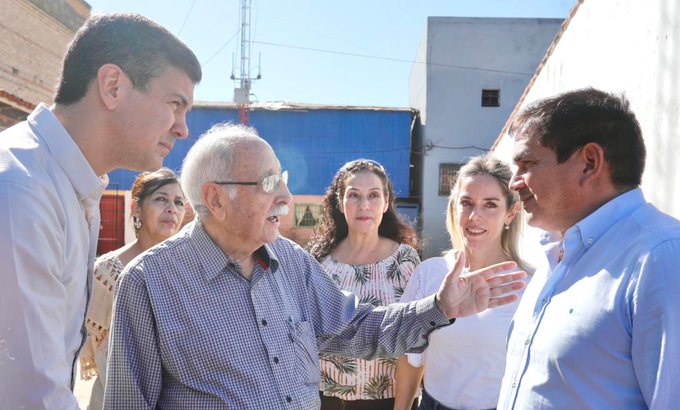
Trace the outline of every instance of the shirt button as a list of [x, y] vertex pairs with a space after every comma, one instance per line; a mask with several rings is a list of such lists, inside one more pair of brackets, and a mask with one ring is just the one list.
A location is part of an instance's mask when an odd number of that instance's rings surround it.
[[274, 363], [277, 364], [279, 363], [279, 359], [278, 357], [274, 357], [273, 360]]
[[516, 389], [516, 384], [517, 386], [516, 382], [513, 382], [512, 385], [513, 390], [515, 387]]
[[262, 326], [266, 326], [267, 325], [267, 321], [264, 319], [262, 319], [261, 322]]
[[525, 341], [525, 345], [529, 345], [530, 343], [530, 338], [527, 338]]
[[432, 326], [436, 326], [436, 323], [433, 321], [431, 321], [430, 324]]
[[290, 396], [286, 396], [286, 400], [289, 404], [290, 403], [292, 402], [292, 398]]

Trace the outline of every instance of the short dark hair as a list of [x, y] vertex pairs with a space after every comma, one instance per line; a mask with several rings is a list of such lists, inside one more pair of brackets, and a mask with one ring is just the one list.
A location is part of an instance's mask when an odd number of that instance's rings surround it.
[[509, 129], [509, 134], [513, 136], [519, 133], [528, 133], [537, 139], [539, 143], [553, 150], [556, 154], [558, 163], [562, 163], [580, 148], [589, 143], [595, 143], [601, 146], [612, 177], [612, 182], [618, 190], [634, 189], [640, 185], [645, 165], [646, 150], [640, 127], [635, 115], [629, 107], [629, 101], [622, 95], [617, 95], [592, 88], [586, 88], [560, 94], [534, 103], [515, 116]]
[[358, 173], [366, 171], [371, 172], [378, 176], [383, 184], [383, 192], [388, 202], [388, 209], [384, 214], [378, 230], [378, 235], [397, 242], [409, 245], [418, 251], [421, 249], [420, 242], [415, 229], [402, 219], [397, 212], [395, 202], [396, 197], [393, 186], [383, 166], [375, 161], [367, 159], [358, 159], [347, 163], [337, 171], [323, 198], [321, 215], [319, 227], [310, 240], [306, 247], [315, 258], [320, 261], [332, 252], [339, 243], [348, 236], [349, 228], [344, 215], [340, 210], [340, 203], [345, 193], [345, 180]]
[[64, 56], [62, 70], [54, 99], [56, 103], [66, 105], [75, 103], [83, 98], [101, 66], [109, 63], [119, 66], [130, 79], [135, 88], [145, 91], [149, 81], [163, 73], [168, 65], [182, 70], [195, 84], [201, 80], [202, 74], [200, 64], [194, 54], [189, 48], [166, 29], [141, 15], [126, 13], [111, 13], [91, 16], [76, 33], [74, 38], [69, 45]]

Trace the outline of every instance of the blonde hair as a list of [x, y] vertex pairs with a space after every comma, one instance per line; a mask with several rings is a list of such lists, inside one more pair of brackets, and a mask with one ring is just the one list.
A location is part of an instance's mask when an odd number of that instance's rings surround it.
[[[519, 200], [518, 194], [509, 189], [509, 183], [512, 177], [512, 171], [508, 165], [489, 154], [490, 155], [474, 157], [458, 170], [456, 181], [451, 188], [448, 202], [446, 216], [446, 227], [449, 234], [453, 249], [463, 249], [463, 243], [459, 226], [457, 222], [455, 205], [459, 194], [460, 182], [463, 178], [479, 175], [488, 175], [496, 179], [503, 195], [506, 199], [506, 210], [511, 210]], [[519, 257], [519, 241], [523, 217], [519, 211], [509, 225], [507, 229], [503, 229], [501, 236], [501, 247], [504, 254], [510, 259], [516, 262], [521, 269], [528, 271], [531, 267]]]

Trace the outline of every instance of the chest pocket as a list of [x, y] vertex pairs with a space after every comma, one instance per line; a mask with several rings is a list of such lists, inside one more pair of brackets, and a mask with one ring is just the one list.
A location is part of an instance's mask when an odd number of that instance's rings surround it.
[[293, 341], [296, 359], [298, 373], [304, 383], [318, 385], [320, 382], [320, 369], [318, 349], [314, 332], [309, 322], [302, 321], [296, 323], [288, 322], [291, 337]]

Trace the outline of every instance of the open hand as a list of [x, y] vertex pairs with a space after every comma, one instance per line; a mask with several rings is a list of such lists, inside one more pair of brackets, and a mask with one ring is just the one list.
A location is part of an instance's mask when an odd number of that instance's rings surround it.
[[527, 276], [523, 270], [500, 275], [498, 274], [514, 268], [518, 265], [513, 261], [496, 264], [475, 271], [461, 277], [461, 273], [465, 264], [465, 255], [460, 251], [456, 257], [456, 261], [453, 268], [445, 277], [435, 299], [438, 307], [449, 319], [472, 315], [487, 309], [511, 303], [518, 299], [516, 292], [524, 288], [527, 284], [522, 280]]

